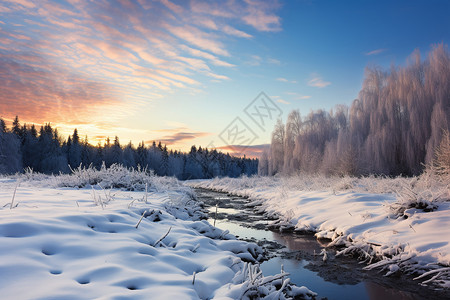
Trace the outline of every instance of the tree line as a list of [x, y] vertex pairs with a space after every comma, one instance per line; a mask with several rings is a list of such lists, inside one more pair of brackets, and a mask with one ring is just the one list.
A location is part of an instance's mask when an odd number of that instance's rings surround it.
[[112, 141], [108, 138], [104, 144], [95, 146], [88, 143], [87, 137], [83, 139], [79, 137], [77, 129], [65, 140], [59, 135], [58, 131], [49, 124], [40, 127], [39, 132], [34, 124], [30, 126], [25, 124], [21, 126], [17, 115], [10, 129], [6, 125], [4, 121], [0, 118], [0, 174], [8, 174], [21, 172], [25, 169], [30, 168], [34, 171], [48, 174], [67, 173], [80, 166], [92, 166], [98, 169], [104, 164], [107, 168], [113, 164], [121, 164], [129, 168], [138, 168], [151, 170], [158, 176], [174, 176], [180, 179], [188, 179], [211, 178], [219, 176], [237, 177], [244, 174], [249, 176], [256, 173], [258, 169], [258, 160], [244, 157], [236, 157], [221, 152], [200, 147], [192, 146], [188, 153], [169, 150], [164, 144], [154, 142], [149, 148], [142, 141], [137, 148], [130, 143], [125, 146], [121, 145], [117, 136]]
[[296, 172], [321, 173], [332, 175], [365, 175], [369, 174], [398, 175], [416, 175], [422, 172], [424, 165], [432, 162], [436, 154], [436, 149], [441, 149], [449, 139], [445, 137], [450, 127], [450, 57], [446, 46], [440, 44], [433, 47], [426, 59], [422, 61], [418, 50], [413, 53], [404, 67], [392, 66], [389, 71], [374, 67], [366, 68], [365, 77], [362, 88], [357, 99], [352, 102], [351, 106], [339, 105], [328, 112], [322, 110], [312, 111], [303, 118], [297, 109], [290, 113], [285, 124], [280, 120], [276, 123], [272, 136], [270, 150], [263, 153], [259, 163], [259, 175], [273, 175], [277, 173], [291, 174]]

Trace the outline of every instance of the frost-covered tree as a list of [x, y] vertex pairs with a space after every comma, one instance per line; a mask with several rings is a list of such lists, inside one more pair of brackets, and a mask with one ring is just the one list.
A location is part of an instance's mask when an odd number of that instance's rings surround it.
[[282, 171], [284, 166], [285, 132], [285, 127], [281, 119], [278, 119], [273, 132], [272, 133], [271, 148], [270, 146], [271, 155], [271, 159], [269, 165], [269, 175], [273, 175]]
[[[350, 107], [338, 106], [328, 113], [321, 110], [313, 111], [299, 122], [300, 128], [297, 136], [291, 132], [291, 120], [287, 121], [283, 149], [279, 138], [281, 125], [277, 122], [272, 140], [270, 156], [268, 157], [269, 175], [280, 171], [280, 151], [284, 151], [283, 160], [283, 172], [288, 173], [293, 171], [314, 172], [320, 171], [329, 174], [351, 174], [358, 175], [362, 174], [411, 175], [418, 174], [422, 171], [424, 163], [428, 163], [434, 159], [435, 151], [440, 145], [445, 132], [450, 129], [450, 56], [446, 46], [442, 44], [433, 47], [427, 58], [423, 62], [418, 51], [413, 53], [404, 67], [391, 67], [388, 72], [376, 67], [366, 68], [364, 81], [358, 98], [353, 101]], [[294, 149], [292, 153], [292, 140], [294, 136]]]
[[270, 162], [269, 155], [269, 149], [264, 149], [261, 156], [259, 160], [258, 169], [258, 174], [262, 176], [266, 176], [269, 175], [269, 160]]
[[300, 135], [302, 124], [301, 116], [299, 110], [294, 110], [289, 113], [286, 124], [284, 143], [284, 148], [283, 171], [284, 173], [289, 174], [295, 171], [298, 166], [297, 160], [294, 160], [294, 154], [293, 156], [294, 151], [296, 138]]

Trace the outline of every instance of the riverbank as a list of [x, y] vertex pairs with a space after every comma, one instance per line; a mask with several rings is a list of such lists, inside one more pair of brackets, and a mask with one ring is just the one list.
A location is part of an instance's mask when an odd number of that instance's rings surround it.
[[4, 299], [153, 299], [245, 299], [255, 295], [279, 295], [282, 299], [295, 296], [309, 298], [315, 294], [305, 288], [301, 289], [289, 284], [286, 273], [265, 277], [258, 273], [259, 268], [251, 263], [261, 259], [262, 250], [256, 244], [238, 240], [232, 235], [209, 224], [200, 204], [191, 189], [172, 178], [163, 178], [119, 168], [109, 170], [91, 170], [73, 175], [49, 176], [30, 174], [0, 178], [0, 285], [0, 293]]
[[[417, 284], [403, 277], [386, 277], [375, 270], [369, 271], [362, 270], [357, 260], [340, 256], [336, 258], [334, 250], [325, 248], [327, 243], [316, 239], [313, 235], [294, 232], [283, 232], [267, 230], [269, 222], [262, 214], [257, 213], [259, 206], [247, 206], [252, 200], [229, 194], [203, 189], [195, 189], [198, 199], [204, 203], [209, 215], [208, 221], [223, 230], [228, 230], [237, 237], [242, 240], [255, 242], [263, 248], [266, 260], [260, 264], [260, 268], [264, 275], [275, 275], [282, 269], [290, 274], [289, 278], [291, 282], [297, 285], [305, 285], [318, 294], [317, 299], [342, 300], [352, 299], [369, 300], [377, 299], [392, 300], [422, 300], [447, 299], [450, 295], [444, 291], [435, 291]], [[322, 251], [327, 251], [327, 259], [323, 261]]]
[[279, 230], [293, 230], [301, 232], [314, 232], [318, 238], [330, 240], [329, 246], [340, 247], [339, 255], [352, 255], [366, 262], [366, 269], [381, 269], [386, 276], [400, 276], [406, 274], [416, 279], [418, 283], [431, 285], [435, 288], [450, 288], [450, 202], [436, 201], [424, 207], [413, 207], [401, 209], [402, 203], [393, 191], [401, 187], [403, 183], [399, 180], [377, 179], [318, 179], [308, 178], [309, 182], [298, 182], [299, 178], [292, 179], [260, 177], [254, 178], [201, 180], [188, 182], [189, 186], [211, 189], [247, 197], [255, 204], [261, 205], [261, 210], [268, 217], [277, 217], [271, 225]]

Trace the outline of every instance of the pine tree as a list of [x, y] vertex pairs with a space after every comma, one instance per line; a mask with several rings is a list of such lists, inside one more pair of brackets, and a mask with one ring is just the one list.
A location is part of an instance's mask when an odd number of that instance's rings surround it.
[[0, 132], [5, 133], [6, 131], [6, 125], [3, 119], [0, 118]]
[[19, 120], [18, 116], [16, 116], [13, 122], [12, 133], [13, 133], [21, 139], [22, 137], [22, 131], [21, 129]]

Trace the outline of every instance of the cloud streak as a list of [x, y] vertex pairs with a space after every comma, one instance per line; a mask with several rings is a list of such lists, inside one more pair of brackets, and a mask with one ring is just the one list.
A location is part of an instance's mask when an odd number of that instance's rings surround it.
[[[237, 67], [230, 61], [236, 53], [229, 50], [226, 42], [238, 39], [249, 39], [254, 36], [249, 32], [281, 30], [280, 19], [276, 14], [279, 4], [275, 1], [233, 1], [222, 3], [198, 1], [178, 2], [168, 0], [150, 1], [84, 1], [72, 0], [60, 1], [6, 0], [0, 6], [0, 77], [2, 84], [0, 88], [0, 110], [5, 118], [19, 114], [23, 121], [39, 123], [44, 122], [78, 123], [113, 122], [129, 115], [147, 103], [180, 89], [190, 92], [201, 90], [205, 82], [230, 80], [222, 71]], [[167, 136], [166, 142], [186, 141], [199, 133], [179, 132], [177, 136]]]
[[[211, 133], [205, 132], [197, 132], [190, 130], [186, 128], [175, 128], [173, 129], [169, 129], [159, 130], [159, 132], [169, 132], [170, 134], [163, 136], [159, 138], [156, 138], [156, 141], [159, 141], [164, 144], [169, 145], [174, 145], [181, 144], [185, 142], [194, 140], [198, 138], [206, 136], [211, 135]], [[153, 141], [147, 141], [150, 145]]]
[[330, 85], [332, 83], [327, 81], [326, 81], [322, 79], [322, 77], [317, 74], [313, 74], [312, 76], [313, 78], [308, 81], [308, 85], [314, 87], [320, 88], [324, 88]]
[[283, 82], [296, 84], [298, 82], [295, 80], [291, 80], [281, 77], [276, 78], [277, 81]]
[[378, 49], [370, 51], [365, 53], [366, 56], [370, 56], [379, 54], [384, 52], [388, 49], [382, 48], [380, 49]]

